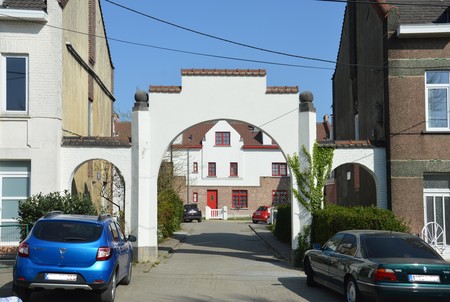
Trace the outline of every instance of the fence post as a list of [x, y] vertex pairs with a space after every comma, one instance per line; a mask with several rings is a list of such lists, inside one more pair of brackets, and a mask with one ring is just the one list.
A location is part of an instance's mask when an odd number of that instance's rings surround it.
[[206, 206], [205, 211], [205, 219], [208, 220], [211, 218], [211, 208], [208, 206]]
[[227, 220], [228, 215], [227, 210], [227, 206], [224, 206], [222, 212], [223, 210], [223, 220]]

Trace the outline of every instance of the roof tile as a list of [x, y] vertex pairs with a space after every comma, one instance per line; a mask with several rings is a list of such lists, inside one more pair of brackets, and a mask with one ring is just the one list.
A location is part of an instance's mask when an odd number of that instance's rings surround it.
[[265, 76], [266, 74], [266, 70], [262, 69], [182, 69], [181, 71], [182, 75], [206, 76], [208, 75], [221, 76]]

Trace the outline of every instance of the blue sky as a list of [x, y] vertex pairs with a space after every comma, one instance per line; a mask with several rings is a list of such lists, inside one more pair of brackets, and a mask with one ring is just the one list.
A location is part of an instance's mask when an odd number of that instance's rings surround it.
[[[299, 86], [300, 92], [307, 90], [313, 92], [318, 121], [322, 120], [324, 114], [331, 114], [332, 94], [331, 79], [336, 65], [319, 60], [336, 61], [345, 7], [344, 3], [323, 2], [314, 0], [190, 0], [101, 0], [105, 24], [115, 71], [115, 110], [123, 114], [130, 113], [134, 102], [134, 94], [137, 89], [148, 91], [149, 85], [181, 85], [181, 68], [232, 69], [266, 69], [267, 86]], [[269, 50], [304, 57], [319, 59], [311, 60], [271, 53], [229, 43], [184, 30], [153, 19], [149, 16], [199, 32], [235, 42]], [[292, 67], [256, 62], [241, 61], [182, 53], [190, 52], [255, 61], [259, 61], [312, 67]], [[117, 6], [111, 2], [127, 7], [140, 13]], [[173, 49], [178, 51], [161, 50], [157, 47]], [[144, 44], [148, 46], [133, 45], [129, 42]]]

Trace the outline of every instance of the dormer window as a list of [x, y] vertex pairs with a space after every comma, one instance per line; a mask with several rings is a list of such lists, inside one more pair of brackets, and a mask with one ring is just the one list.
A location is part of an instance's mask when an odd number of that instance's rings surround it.
[[230, 132], [216, 132], [215, 135], [215, 145], [218, 146], [229, 146], [230, 144]]

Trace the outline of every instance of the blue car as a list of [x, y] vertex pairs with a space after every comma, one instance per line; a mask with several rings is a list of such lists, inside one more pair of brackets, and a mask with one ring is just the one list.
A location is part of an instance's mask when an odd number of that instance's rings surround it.
[[93, 216], [87, 215], [67, 215], [58, 211], [49, 213], [36, 222], [30, 233], [24, 241], [20, 243], [13, 271], [13, 294], [17, 296], [24, 301], [28, 301], [32, 292], [36, 290], [49, 290], [60, 289], [71, 290], [75, 289], [88, 290], [97, 294], [100, 301], [107, 302], [114, 302], [117, 284], [127, 285], [131, 282], [133, 253], [131, 242], [136, 241], [136, 237], [130, 235], [127, 239], [116, 220], [108, 215]]

